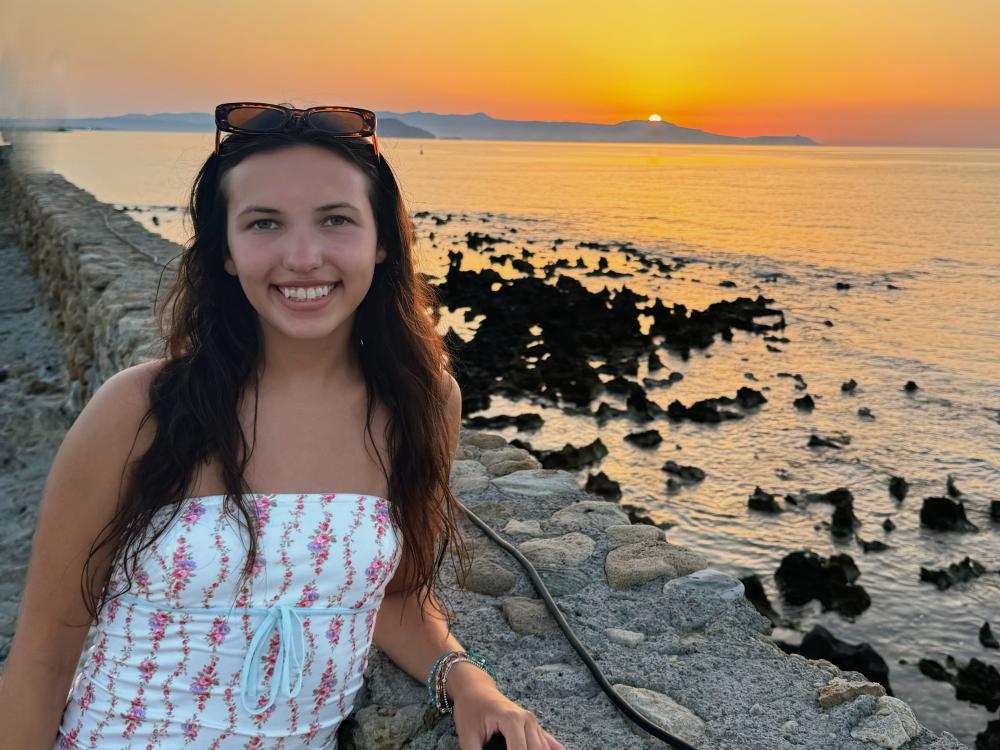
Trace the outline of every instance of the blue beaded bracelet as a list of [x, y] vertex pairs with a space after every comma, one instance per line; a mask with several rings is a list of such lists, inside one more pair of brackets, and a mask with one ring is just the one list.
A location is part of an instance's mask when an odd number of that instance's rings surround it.
[[434, 691], [434, 679], [439, 666], [442, 661], [453, 655], [460, 655], [464, 657], [462, 661], [469, 661], [485, 671], [496, 683], [497, 679], [494, 670], [485, 658], [471, 649], [465, 651], [448, 651], [437, 659], [431, 669], [427, 679], [428, 703], [442, 714], [450, 712], [450, 707], [447, 706], [447, 693], [444, 697], [445, 707], [440, 706]]

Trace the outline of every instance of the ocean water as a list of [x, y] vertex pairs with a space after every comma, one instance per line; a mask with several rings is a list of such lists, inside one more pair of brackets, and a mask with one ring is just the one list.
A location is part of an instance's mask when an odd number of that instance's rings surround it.
[[[379, 139], [412, 211], [453, 217], [439, 226], [428, 217], [416, 220], [421, 270], [439, 276], [447, 268], [447, 251], [464, 249], [463, 269], [487, 267], [490, 259], [465, 247], [464, 232], [477, 231], [512, 240], [488, 252], [533, 250], [535, 267], [558, 257], [581, 258], [593, 269], [601, 257], [627, 277], [585, 276], [586, 269], [561, 269], [592, 290], [628, 288], [698, 310], [717, 300], [764, 294], [785, 312], [789, 342], [770, 352], [761, 336], [738, 331], [686, 360], [661, 348], [659, 357], [684, 380], [646, 393], [660, 405], [728, 395], [745, 385], [761, 390], [769, 401], [747, 418], [715, 424], [609, 421], [603, 426], [532, 399], [495, 398], [484, 416], [539, 411], [546, 421], [539, 431], [495, 430], [548, 450], [601, 438], [611, 453], [579, 474], [603, 471], [622, 485], [623, 501], [673, 525], [668, 539], [703, 551], [719, 569], [737, 576], [759, 573], [775, 608], [799, 624], [774, 635], [794, 643], [817, 622], [848, 642], [868, 641], [888, 661], [893, 691], [934, 731], [948, 730], [970, 746], [996, 712], [954, 698], [954, 688], [919, 674], [917, 660], [953, 656], [962, 664], [974, 656], [1000, 668], [1000, 653], [980, 646], [977, 631], [986, 619], [1000, 635], [1000, 525], [988, 519], [989, 500], [1000, 500], [1000, 164], [1000, 149], [757, 147]], [[146, 227], [182, 244], [191, 234], [183, 209], [194, 174], [212, 147], [213, 134], [75, 131], [37, 134], [17, 142], [19, 157], [33, 168], [57, 171], [101, 200], [127, 207]], [[853, 622], [812, 603], [801, 608], [782, 605], [771, 576], [785, 554], [802, 549], [853, 556], [873, 605]], [[861, 538], [884, 540], [892, 549], [865, 554], [854, 540], [836, 541], [825, 527], [833, 507], [819, 503], [771, 517], [746, 508], [756, 485], [771, 493], [825, 492], [844, 485], [853, 491]], [[953, 474], [977, 533], [941, 533], [919, 526], [921, 498], [943, 494], [948, 474]], [[686, 261], [673, 278], [638, 273], [624, 252], [575, 247], [578, 242], [627, 242], [647, 255]], [[942, 568], [968, 555], [994, 572], [943, 591], [919, 580], [920, 567]], [[661, 465], [668, 459], [702, 468], [708, 477], [693, 487], [668, 493]], [[805, 448], [810, 433], [852, 436], [843, 450]], [[657, 428], [665, 439], [656, 448], [638, 448], [622, 440], [627, 433]], [[469, 339], [477, 326], [450, 310], [440, 323]], [[907, 499], [899, 504], [887, 493], [888, 478], [896, 473], [911, 483]], [[817, 401], [812, 413], [797, 411], [791, 401], [807, 392]], [[779, 372], [800, 374], [809, 387], [803, 392]], [[853, 377], [859, 384], [853, 396], [841, 392], [840, 384]], [[898, 528], [889, 534], [880, 525], [889, 516]], [[506, 278], [518, 275], [509, 265], [495, 268]], [[920, 385], [914, 394], [903, 392], [907, 379]], [[623, 398], [608, 394], [602, 400], [623, 407]], [[859, 407], [870, 408], [875, 420], [859, 418]]]

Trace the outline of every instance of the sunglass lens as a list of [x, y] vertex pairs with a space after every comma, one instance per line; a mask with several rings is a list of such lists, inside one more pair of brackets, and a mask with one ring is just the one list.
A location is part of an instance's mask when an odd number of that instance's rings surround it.
[[310, 114], [309, 122], [312, 127], [333, 133], [346, 134], [356, 133], [364, 130], [365, 125], [363, 117], [356, 112], [338, 111], [319, 111]]
[[241, 107], [228, 112], [228, 120], [231, 125], [248, 131], [270, 131], [280, 128], [286, 120], [286, 114], [280, 110], [258, 107]]

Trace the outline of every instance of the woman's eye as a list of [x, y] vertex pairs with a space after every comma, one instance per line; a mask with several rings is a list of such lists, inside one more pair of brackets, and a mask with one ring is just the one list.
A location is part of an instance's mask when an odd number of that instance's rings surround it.
[[[258, 225], [262, 222], [269, 222], [274, 223], [274, 220], [266, 218], [254, 220], [249, 226], [252, 229], [266, 229], [269, 227], [261, 227]], [[338, 219], [345, 223], [350, 221], [347, 217], [340, 215], [331, 215], [326, 217], [326, 219]], [[338, 223], [333, 226], [342, 226], [342, 223]]]

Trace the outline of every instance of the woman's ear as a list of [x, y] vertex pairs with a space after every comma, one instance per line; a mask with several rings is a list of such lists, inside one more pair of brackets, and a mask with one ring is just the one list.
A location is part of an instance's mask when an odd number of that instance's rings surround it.
[[387, 252], [383, 246], [379, 244], [376, 249], [375, 262], [380, 263], [384, 261], [387, 256]]

